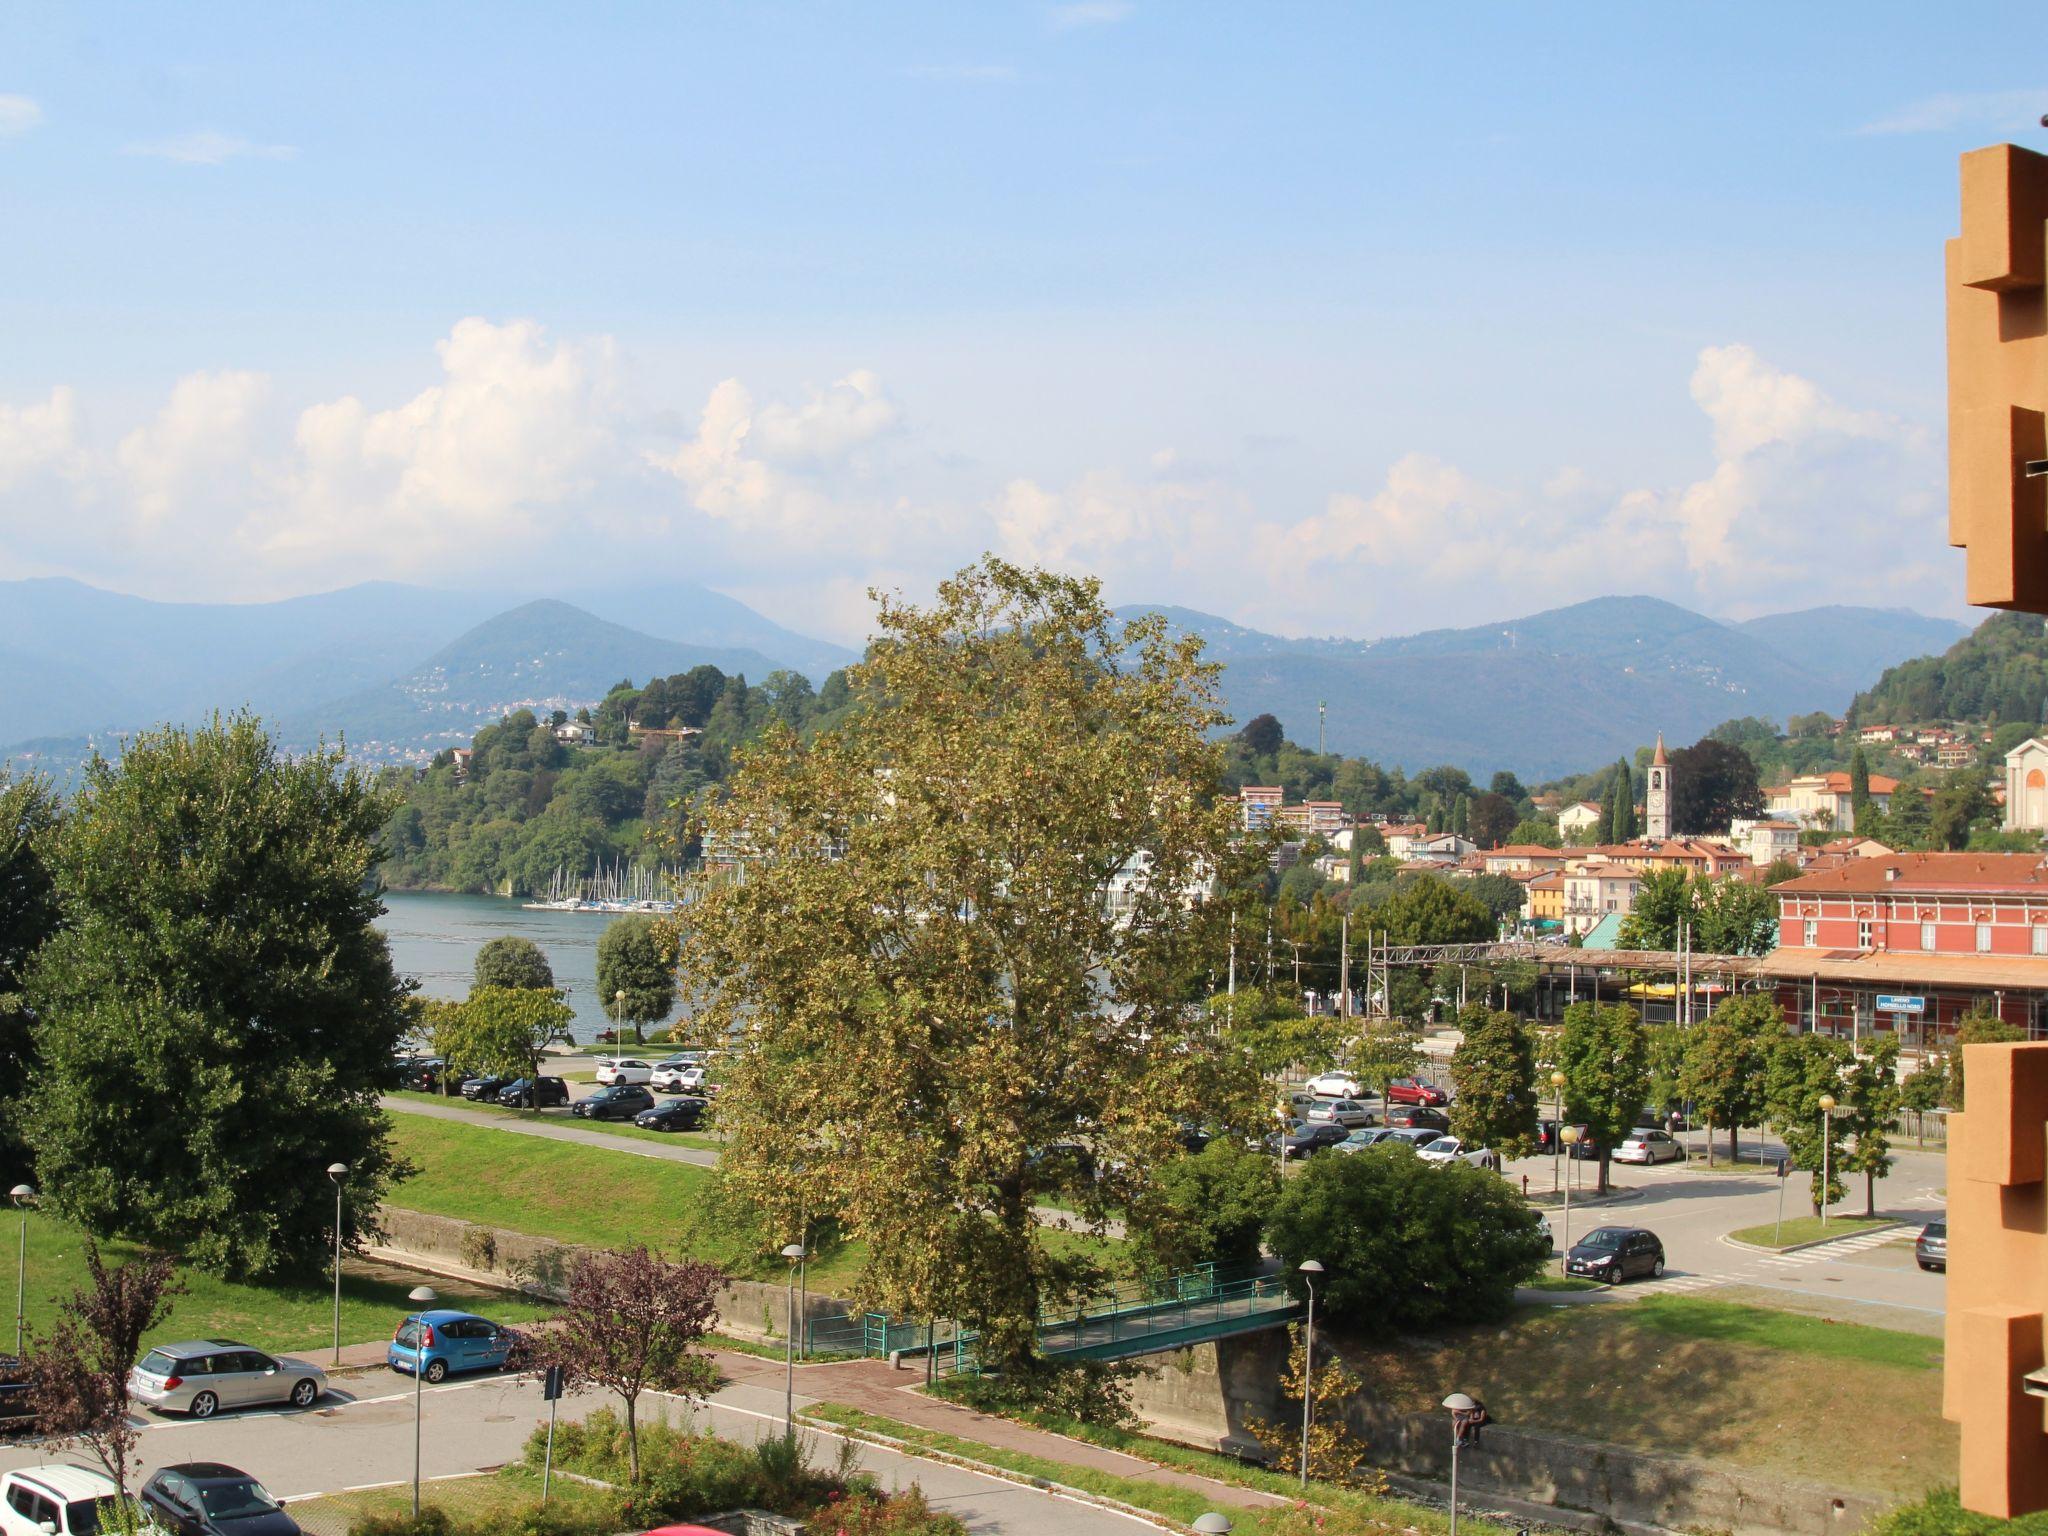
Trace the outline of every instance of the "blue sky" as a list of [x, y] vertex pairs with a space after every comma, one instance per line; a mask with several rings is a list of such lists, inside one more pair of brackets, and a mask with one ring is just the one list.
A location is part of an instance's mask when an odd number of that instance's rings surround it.
[[1925, 6], [1439, 7], [1098, 4], [0, 8], [0, 576], [60, 573], [147, 594], [257, 599], [383, 576], [449, 585], [587, 583], [608, 565], [730, 589], [797, 627], [857, 636], [871, 582], [917, 589], [986, 548], [1101, 573], [1115, 599], [1183, 602], [1281, 631], [1367, 635], [1513, 615], [1608, 591], [1651, 591], [1721, 614], [1852, 600], [1958, 612], [1959, 567], [1943, 543], [1941, 240], [1954, 230], [1956, 153], [2004, 137], [2047, 150], [2048, 83], [2021, 50], [2032, 8], [1974, 6], [1967, 28]]

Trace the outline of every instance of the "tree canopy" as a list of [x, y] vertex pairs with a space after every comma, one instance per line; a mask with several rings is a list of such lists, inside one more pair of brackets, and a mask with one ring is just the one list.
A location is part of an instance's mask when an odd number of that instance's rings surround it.
[[1557, 1041], [1556, 1064], [1565, 1075], [1564, 1112], [1566, 1122], [1581, 1125], [1598, 1149], [1599, 1189], [1606, 1190], [1610, 1153], [1646, 1106], [1649, 1087], [1647, 1037], [1637, 1013], [1626, 1005], [1579, 1002], [1567, 1007]]
[[487, 942], [479, 949], [473, 965], [473, 989], [509, 989], [554, 990], [555, 982], [550, 962], [537, 944], [522, 936], [502, 935]]
[[1710, 736], [1670, 754], [1670, 796], [1673, 833], [1686, 836], [1725, 834], [1733, 819], [1760, 817], [1765, 806], [1755, 762], [1745, 750]]
[[673, 926], [642, 914], [631, 914], [612, 921], [600, 937], [597, 949], [596, 979], [601, 1002], [608, 1017], [616, 1023], [632, 1026], [636, 1040], [645, 1024], [666, 1018], [676, 1001], [676, 935]]

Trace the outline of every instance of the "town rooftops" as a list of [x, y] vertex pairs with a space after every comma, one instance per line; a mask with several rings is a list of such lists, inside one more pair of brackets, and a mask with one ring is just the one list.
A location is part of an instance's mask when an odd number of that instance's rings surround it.
[[[1782, 799], [1788, 797], [1795, 786], [1813, 788], [1840, 795], [1852, 793], [1850, 774], [1840, 771], [1828, 773], [1797, 776], [1788, 783], [1763, 787], [1762, 793], [1768, 798]], [[1884, 775], [1870, 774], [1868, 780], [1870, 794], [1875, 795], [1890, 795], [1897, 790], [1900, 781]]]
[[1490, 858], [1508, 857], [1566, 859], [1573, 857], [1573, 853], [1539, 844], [1507, 844], [1486, 851]]
[[1780, 895], [1823, 895], [1839, 893], [1913, 892], [1980, 893], [2008, 892], [2048, 895], [2048, 862], [2039, 853], [1953, 853], [1908, 853], [1851, 860], [1833, 868], [1811, 871], [1772, 887]]

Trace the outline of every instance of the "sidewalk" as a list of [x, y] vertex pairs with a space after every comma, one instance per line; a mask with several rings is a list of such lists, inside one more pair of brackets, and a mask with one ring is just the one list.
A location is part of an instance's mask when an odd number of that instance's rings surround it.
[[382, 1108], [391, 1113], [416, 1115], [560, 1141], [573, 1142], [655, 1159], [712, 1167], [717, 1163], [717, 1153], [706, 1149], [656, 1142], [594, 1130], [571, 1122], [526, 1119], [466, 1106], [461, 1103], [432, 1104], [387, 1096], [379, 1100]]
[[[1128, 1479], [1194, 1491], [1215, 1503], [1247, 1508], [1284, 1505], [1286, 1498], [1160, 1466], [1135, 1456], [979, 1412], [921, 1392], [922, 1370], [895, 1370], [883, 1361], [862, 1360], [797, 1367], [796, 1386], [799, 1405], [832, 1402], [969, 1442]], [[781, 1389], [786, 1367], [752, 1355], [714, 1352], [720, 1370], [731, 1382]]]

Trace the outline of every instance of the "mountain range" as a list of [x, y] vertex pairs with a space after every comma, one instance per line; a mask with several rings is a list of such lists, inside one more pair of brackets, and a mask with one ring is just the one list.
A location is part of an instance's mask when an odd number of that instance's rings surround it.
[[[270, 721], [290, 748], [343, 737], [365, 757], [411, 758], [463, 740], [511, 706], [572, 707], [599, 699], [610, 685], [710, 664], [755, 680], [781, 667], [819, 679], [856, 653], [787, 629], [731, 598], [691, 584], [532, 594], [453, 592], [382, 582], [265, 604], [159, 603], [56, 579], [0, 582], [0, 754], [66, 775], [91, 746], [148, 724], [247, 706]], [[1504, 623], [1372, 640], [1282, 638], [1188, 609], [1155, 608], [1175, 627], [1201, 634], [1225, 668], [1224, 693], [1237, 719], [1272, 712], [1297, 742], [1316, 742], [1318, 703], [1326, 704], [1326, 747], [1413, 769], [1449, 761], [1481, 775], [1501, 766], [1538, 778], [1610, 760], [1657, 733], [1684, 742], [1730, 717], [1841, 709], [1891, 664], [1951, 645], [1965, 626], [1900, 610], [1822, 608], [1727, 624], [1653, 598], [1602, 598]]]

